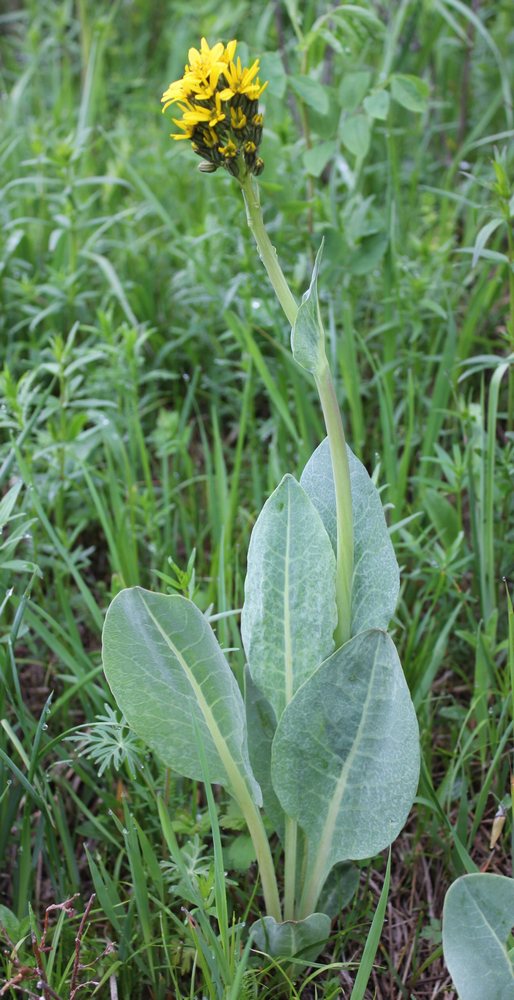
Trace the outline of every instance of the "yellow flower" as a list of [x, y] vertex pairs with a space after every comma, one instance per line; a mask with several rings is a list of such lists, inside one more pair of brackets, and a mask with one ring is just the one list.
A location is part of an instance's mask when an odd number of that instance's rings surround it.
[[194, 126], [190, 125], [179, 119], [172, 119], [173, 123], [180, 128], [184, 130], [184, 134], [176, 133], [172, 133], [171, 136], [174, 140], [192, 139], [193, 134], [194, 130]]
[[202, 137], [204, 145], [210, 149], [212, 149], [219, 144], [219, 138], [216, 132], [213, 128], [209, 128], [204, 130]]
[[210, 99], [215, 95], [220, 73], [220, 69], [216, 68], [212, 70], [207, 78], [199, 79], [188, 73], [184, 79], [187, 80], [192, 94], [196, 100], [204, 101]]
[[163, 95], [162, 102], [165, 102], [162, 110], [164, 113], [171, 104], [178, 101], [187, 99], [189, 92], [186, 88], [183, 78], [179, 80], [171, 83]]
[[238, 150], [236, 144], [231, 140], [229, 140], [225, 147], [219, 146], [218, 150], [224, 157], [228, 159], [233, 158], [237, 155]]
[[233, 57], [237, 43], [235, 40], [229, 42], [226, 49], [220, 41], [210, 49], [205, 38], [201, 38], [200, 50], [191, 47], [188, 54], [189, 62], [185, 67], [184, 75], [181, 79], [171, 83], [163, 95], [162, 99], [164, 112], [171, 103], [189, 98], [192, 93], [205, 90], [205, 97], [211, 96], [215, 91], [220, 74]]
[[222, 59], [226, 64], [230, 63], [233, 59], [237, 45], [237, 40], [234, 39], [228, 43], [223, 54]]
[[261, 84], [258, 78], [259, 62], [258, 58], [250, 67], [243, 67], [240, 58], [235, 61], [237, 40], [230, 40], [225, 47], [221, 41], [210, 47], [206, 39], [202, 37], [199, 49], [190, 47], [182, 78], [171, 83], [162, 96], [163, 111], [177, 102], [183, 116], [172, 120], [180, 131], [172, 137], [178, 140], [189, 139], [193, 149], [206, 162], [200, 166], [206, 172], [212, 172], [222, 166], [241, 181], [250, 173], [261, 173], [264, 162], [256, 156], [262, 135], [262, 116], [258, 112], [257, 101], [267, 84]]
[[250, 100], [256, 100], [260, 97], [267, 85], [267, 81], [261, 86], [259, 79], [254, 80], [259, 69], [259, 59], [255, 60], [253, 64], [250, 68], [243, 68], [239, 56], [236, 65], [232, 60], [225, 70], [223, 74], [228, 85], [221, 93], [222, 100], [229, 100], [237, 94], [242, 94], [248, 96]]
[[230, 110], [231, 123], [231, 127], [235, 130], [239, 130], [244, 128], [247, 124], [247, 117], [244, 113], [241, 107], [235, 109], [231, 107]]
[[189, 63], [186, 67], [186, 71], [185, 75], [192, 75], [198, 80], [205, 79], [209, 77], [212, 71], [218, 69], [220, 73], [226, 63], [223, 58], [225, 50], [221, 42], [216, 43], [211, 49], [204, 37], [202, 37], [200, 51], [194, 48], [190, 48], [188, 53]]
[[226, 117], [222, 107], [219, 91], [215, 96], [215, 103], [214, 108], [210, 107], [203, 107], [199, 105], [195, 105], [184, 111], [184, 122], [191, 125], [199, 124], [205, 122], [212, 128], [219, 122], [223, 121]]

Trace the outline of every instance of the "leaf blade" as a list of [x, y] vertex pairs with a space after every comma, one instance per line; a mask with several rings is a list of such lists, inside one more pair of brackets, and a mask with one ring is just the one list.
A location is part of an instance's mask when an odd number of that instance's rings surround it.
[[200, 611], [183, 596], [154, 594], [135, 586], [119, 593], [108, 610], [103, 633], [103, 661], [108, 683], [129, 724], [161, 758], [166, 764], [185, 776], [197, 780], [204, 780], [204, 769], [198, 752], [195, 728], [199, 732], [205, 753], [210, 781], [231, 788], [235, 768], [243, 777], [255, 803], [261, 804], [260, 790], [249, 764], [244, 705], [234, 677], [210, 626]]
[[446, 894], [443, 912], [443, 952], [450, 974], [462, 1000], [480, 1000], [487, 996], [489, 1000], [507, 1000], [514, 992], [514, 967], [505, 942], [514, 923], [514, 880], [504, 876], [487, 873], [476, 873], [463, 876], [456, 880]]
[[[379, 494], [364, 466], [347, 447], [350, 473], [353, 516], [354, 544], [354, 564], [352, 586], [352, 636], [370, 628], [386, 629], [396, 608], [399, 591], [399, 569], [389, 534]], [[335, 550], [336, 544], [336, 509], [333, 476], [328, 440], [324, 439], [310, 458], [301, 475], [300, 482], [318, 511]]]
[[310, 912], [316, 905], [319, 892], [331, 868], [338, 862], [371, 857], [390, 844], [404, 824], [416, 791], [419, 772], [418, 726], [411, 699], [394, 645], [387, 634], [376, 629], [359, 634], [333, 653], [302, 686], [286, 709], [278, 724], [272, 751], [272, 780], [283, 810], [300, 824], [311, 846], [309, 855], [310, 881], [305, 890], [302, 913]]
[[245, 599], [241, 619], [242, 638], [252, 679], [268, 699], [278, 720], [296, 690], [333, 648], [333, 633], [337, 623], [337, 612], [335, 598], [335, 555], [318, 513], [301, 485], [288, 474], [266, 502], [253, 529], [248, 554], [248, 569], [245, 585]]

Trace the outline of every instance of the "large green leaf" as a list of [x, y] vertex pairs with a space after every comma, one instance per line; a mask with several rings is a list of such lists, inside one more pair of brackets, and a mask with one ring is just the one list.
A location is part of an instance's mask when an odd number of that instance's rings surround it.
[[278, 719], [297, 689], [334, 648], [333, 634], [337, 621], [335, 594], [335, 558], [331, 544], [319, 515], [306, 493], [292, 476], [286, 475], [264, 506], [253, 529], [249, 549], [244, 604], [241, 621], [242, 637], [249, 667], [254, 683], [266, 695]]
[[106, 676], [117, 702], [131, 727], [167, 765], [186, 777], [203, 781], [204, 769], [198, 751], [198, 737], [202, 743], [210, 781], [232, 788], [244, 780], [256, 804], [261, 804], [262, 797], [249, 763], [244, 705], [238, 686], [210, 625], [193, 603], [182, 597], [155, 594], [135, 586], [118, 594], [108, 610], [103, 631], [103, 659]]
[[310, 962], [315, 961], [323, 948], [330, 934], [331, 917], [323, 913], [313, 913], [303, 920], [278, 922], [272, 916], [266, 916], [252, 926], [251, 932], [254, 947], [276, 958], [291, 958], [295, 957]]
[[507, 939], [514, 924], [514, 879], [487, 873], [477, 873], [463, 876], [456, 880], [446, 894], [443, 913], [443, 950], [446, 963], [461, 1000], [511, 1000], [514, 996], [514, 966], [508, 950]]
[[[368, 474], [364, 466], [348, 447], [354, 530], [354, 567], [352, 587], [352, 636], [371, 628], [386, 629], [395, 610], [399, 591], [399, 570], [387, 527], [379, 493]], [[335, 495], [329, 444], [326, 438], [314, 452], [304, 469], [300, 482], [318, 510], [335, 549], [336, 545], [336, 512]]]
[[337, 862], [371, 857], [391, 843], [405, 822], [416, 791], [419, 771], [418, 727], [413, 706], [394, 644], [384, 631], [371, 630], [356, 636], [331, 655], [298, 691], [279, 721], [272, 749], [272, 781], [284, 811], [300, 824], [309, 841], [307, 903], [314, 910], [319, 892], [329, 871]]

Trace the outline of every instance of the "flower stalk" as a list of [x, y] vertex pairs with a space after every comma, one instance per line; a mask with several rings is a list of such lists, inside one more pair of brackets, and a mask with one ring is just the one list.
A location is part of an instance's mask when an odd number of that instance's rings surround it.
[[337, 647], [349, 640], [351, 633], [351, 601], [354, 553], [353, 536], [353, 522], [350, 473], [343, 423], [328, 362], [321, 373], [315, 380], [326, 426], [331, 458], [336, 500], [337, 533], [336, 554], [337, 575], [336, 582], [336, 599], [338, 610], [338, 623], [334, 638]]
[[[328, 362], [325, 357], [323, 369], [315, 378], [327, 432], [332, 463], [336, 500], [337, 532], [336, 558], [337, 562], [336, 596], [338, 611], [338, 623], [334, 638], [338, 647], [351, 637], [351, 597], [353, 570], [353, 525], [350, 476], [343, 423]], [[241, 184], [249, 227], [254, 237], [260, 256], [278, 300], [290, 324], [294, 326], [298, 313], [298, 305], [290, 289], [279, 262], [275, 248], [272, 244], [264, 225], [259, 194], [258, 182], [248, 174]]]
[[276, 296], [291, 326], [295, 323], [298, 311], [298, 306], [284, 275], [279, 262], [276, 250], [272, 244], [264, 225], [260, 201], [259, 184], [248, 174], [244, 179], [241, 184], [246, 210], [248, 225], [254, 237], [261, 260], [265, 268]]

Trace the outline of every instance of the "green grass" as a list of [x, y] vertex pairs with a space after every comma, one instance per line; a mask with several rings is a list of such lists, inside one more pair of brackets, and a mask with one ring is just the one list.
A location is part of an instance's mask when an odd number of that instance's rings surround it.
[[[418, 803], [392, 854], [388, 915], [368, 983], [355, 996], [428, 996], [431, 981], [446, 980], [439, 949], [443, 893], [457, 875], [481, 866], [512, 874], [512, 819], [491, 857], [487, 843], [493, 815], [510, 794], [509, 749], [512, 737], [512, 626], [503, 578], [513, 594], [514, 256], [507, 217], [514, 189], [511, 45], [514, 25], [509, 3], [407, 2], [330, 13], [326, 4], [197, 2], [45, 3], [12, 4], [0, 17], [1, 133], [0, 349], [1, 375], [0, 525], [0, 902], [12, 911], [9, 937], [20, 944], [20, 961], [32, 963], [28, 916], [41, 928], [46, 907], [79, 894], [76, 917], [51, 911], [53, 951], [44, 956], [49, 984], [60, 997], [69, 990], [78, 921], [92, 892], [96, 893], [80, 955], [94, 981], [82, 995], [146, 997], [349, 997], [363, 953], [371, 969], [386, 858], [360, 866], [360, 887], [337, 920], [319, 969], [282, 968], [249, 950], [247, 930], [261, 906], [247, 838], [226, 800], [168, 772], [114, 721], [97, 726], [113, 703], [100, 668], [100, 640], [104, 611], [118, 590], [131, 584], [184, 593], [219, 617], [216, 630], [239, 680], [243, 669], [238, 619], [249, 535], [260, 506], [286, 471], [299, 472], [323, 433], [314, 388], [290, 359], [286, 326], [255, 255], [239, 193], [227, 176], [201, 176], [192, 153], [169, 141], [158, 99], [200, 37], [241, 39], [272, 80], [265, 96], [262, 195], [269, 232], [298, 296], [306, 289], [316, 248], [326, 238], [320, 286], [330, 354], [349, 441], [381, 486], [402, 571], [402, 594], [393, 630], [419, 717], [424, 761]], [[411, 74], [427, 82], [430, 98], [420, 113], [392, 102], [388, 121], [374, 120], [368, 149], [357, 157], [341, 143], [346, 121], [391, 73]], [[289, 78], [304, 74], [324, 83], [329, 101], [326, 114], [301, 101]], [[105, 770], [91, 754], [95, 732], [108, 755]], [[16, 974], [10, 954], [2, 956], [6, 981]], [[503, 219], [483, 243], [484, 227], [497, 217]]]

